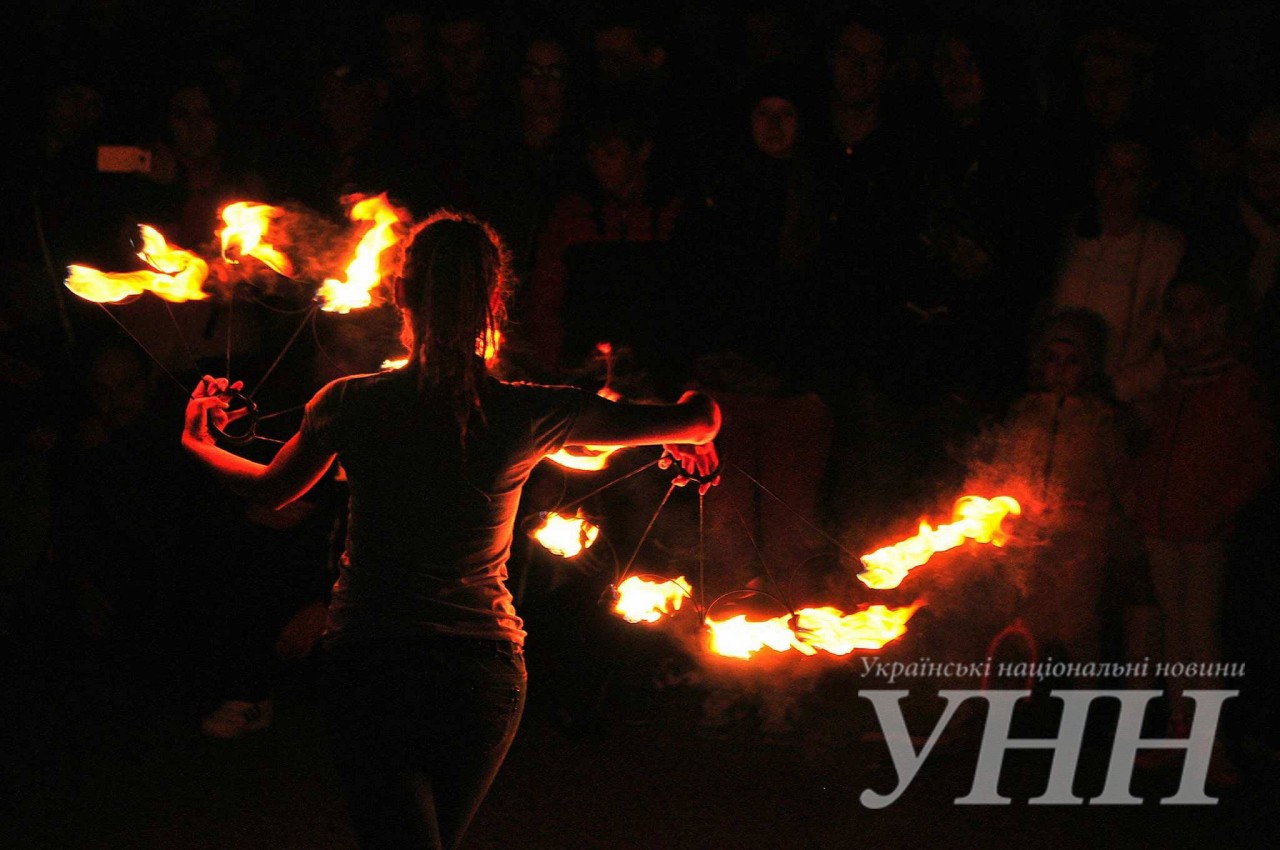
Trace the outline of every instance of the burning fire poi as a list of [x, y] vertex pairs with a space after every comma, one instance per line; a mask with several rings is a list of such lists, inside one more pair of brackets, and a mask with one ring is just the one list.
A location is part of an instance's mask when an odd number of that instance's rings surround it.
[[566, 517], [554, 512], [547, 513], [542, 524], [533, 531], [533, 538], [551, 552], [566, 558], [574, 557], [594, 543], [599, 534], [599, 528], [583, 517], [580, 511], [574, 517]]
[[[293, 276], [295, 264], [280, 250], [265, 240], [272, 225], [283, 228], [286, 245], [299, 235], [292, 232], [283, 209], [247, 201], [238, 201], [225, 206], [220, 213], [223, 224], [217, 234], [222, 244], [221, 257], [205, 258], [168, 244], [161, 232], [146, 224], [139, 227], [143, 246], [138, 255], [152, 271], [105, 272], [83, 265], [69, 265], [65, 285], [81, 298], [100, 303], [117, 303], [148, 291], [169, 302], [183, 302], [208, 298], [203, 286], [209, 276], [209, 262], [214, 260], [234, 266], [250, 255], [281, 275]], [[349, 215], [352, 222], [366, 228], [345, 268], [344, 278], [327, 277], [315, 295], [324, 311], [345, 313], [374, 304], [374, 290], [383, 282], [383, 253], [401, 240], [405, 230], [395, 225], [408, 224], [408, 213], [390, 204], [385, 194], [366, 198], [356, 196]], [[484, 342], [481, 352], [496, 351], [498, 338]]]
[[246, 256], [254, 257], [279, 274], [290, 277], [293, 273], [293, 266], [290, 260], [272, 245], [263, 241], [272, 221], [282, 216], [284, 211], [277, 207], [249, 202], [236, 202], [226, 206], [220, 213], [224, 226], [219, 233], [222, 247], [222, 257], [226, 262], [234, 264], [239, 262], [239, 257]]
[[373, 291], [382, 281], [380, 261], [383, 251], [399, 242], [396, 225], [405, 223], [405, 214], [389, 203], [385, 194], [359, 200], [351, 209], [349, 215], [353, 222], [371, 222], [372, 226], [360, 240], [353, 259], [346, 268], [345, 279], [328, 278], [324, 282], [316, 294], [325, 312], [347, 313], [352, 310], [370, 306], [373, 302]]
[[1002, 547], [1009, 536], [1001, 525], [1008, 515], [1021, 515], [1021, 505], [1010, 496], [997, 496], [991, 499], [969, 495], [956, 500], [953, 511], [953, 522], [934, 528], [924, 521], [916, 535], [860, 557], [865, 568], [857, 577], [872, 589], [895, 589], [912, 569], [925, 563], [936, 553], [960, 547], [967, 539]]
[[103, 272], [87, 266], [69, 265], [65, 285], [81, 298], [98, 303], [115, 303], [147, 291], [152, 292], [164, 300], [178, 303], [207, 298], [202, 286], [208, 274], [208, 264], [197, 255], [168, 244], [164, 237], [155, 228], [140, 224], [139, 231], [144, 245], [137, 255], [155, 271]]
[[673, 579], [656, 582], [637, 576], [630, 576], [617, 587], [617, 597], [613, 610], [631, 623], [647, 622], [653, 624], [665, 614], [679, 611], [686, 597], [691, 598], [692, 588], [684, 576]]
[[752, 621], [742, 614], [723, 620], [707, 619], [706, 625], [710, 633], [710, 649], [719, 655], [747, 660], [766, 647], [780, 653], [795, 650], [807, 656], [814, 656], [820, 651], [839, 656], [858, 650], [877, 650], [906, 632], [906, 624], [922, 603], [896, 609], [876, 604], [848, 615], [833, 607], [805, 608], [796, 613], [793, 630], [791, 615], [785, 615], [762, 621]]

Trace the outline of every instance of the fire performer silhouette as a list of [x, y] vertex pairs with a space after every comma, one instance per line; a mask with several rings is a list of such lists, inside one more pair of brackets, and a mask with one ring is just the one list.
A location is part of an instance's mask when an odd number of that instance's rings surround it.
[[301, 428], [265, 466], [218, 448], [213, 435], [233, 418], [238, 383], [206, 376], [190, 397], [182, 443], [223, 484], [251, 499], [282, 507], [305, 493], [339, 457], [351, 485], [348, 543], [327, 620], [325, 700], [334, 757], [347, 789], [356, 833], [363, 847], [456, 847], [496, 774], [516, 731], [525, 700], [524, 631], [504, 581], [521, 489], [536, 462], [565, 445], [661, 445], [680, 466], [676, 483], [698, 479], [705, 490], [719, 462], [712, 441], [720, 427], [720, 409], [709, 395], [689, 392], [673, 405], [636, 405], [612, 402], [575, 388], [504, 383], [488, 375], [480, 353], [501, 328], [510, 281], [506, 251], [491, 228], [468, 215], [438, 212], [414, 232], [394, 293], [411, 362], [401, 370], [349, 377], [329, 383], [308, 402]]

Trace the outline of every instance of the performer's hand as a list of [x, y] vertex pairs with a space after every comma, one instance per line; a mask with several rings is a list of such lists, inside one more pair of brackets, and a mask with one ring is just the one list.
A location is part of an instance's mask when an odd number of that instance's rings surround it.
[[[665, 469], [670, 468], [673, 462], [678, 462], [682, 471], [701, 478], [719, 469], [720, 463], [714, 441], [703, 445], [685, 444], [667, 444], [663, 446], [664, 453], [659, 462], [659, 467]], [[720, 475], [716, 474], [714, 478], [699, 484], [699, 494], [705, 494], [713, 486], [720, 483]], [[679, 474], [672, 482], [677, 486], [686, 486], [692, 479]]]
[[281, 660], [297, 660], [308, 656], [323, 634], [327, 617], [327, 607], [323, 602], [313, 601], [297, 611], [285, 625], [279, 634], [275, 646], [275, 653]]
[[209, 429], [209, 419], [220, 429], [235, 417], [227, 413], [228, 403], [225, 394], [243, 389], [243, 383], [238, 381], [230, 385], [226, 378], [216, 378], [206, 375], [191, 393], [186, 410], [183, 442], [213, 444], [215, 440]]

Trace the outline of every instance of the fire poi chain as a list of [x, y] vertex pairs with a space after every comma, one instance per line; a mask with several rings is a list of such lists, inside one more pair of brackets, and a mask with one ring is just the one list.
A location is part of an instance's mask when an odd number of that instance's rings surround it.
[[[779, 653], [793, 650], [809, 657], [820, 652], [844, 656], [856, 650], [876, 650], [905, 633], [907, 623], [924, 602], [898, 608], [873, 605], [849, 614], [832, 607], [806, 608], [757, 622], [741, 614], [720, 621], [703, 614], [710, 650], [720, 655], [746, 660], [766, 648]], [[169, 243], [157, 229], [140, 224], [141, 246], [137, 254], [150, 270], [106, 272], [80, 265], [69, 266], [66, 285], [77, 296], [104, 306], [150, 292], [173, 304], [208, 298], [209, 260]], [[935, 528], [922, 521], [918, 534], [860, 557], [865, 569], [857, 577], [873, 590], [898, 587], [912, 569], [924, 564], [936, 553], [960, 547], [966, 540], [1002, 546], [1008, 538], [1002, 520], [1022, 513], [1019, 503], [1011, 497], [964, 496], [955, 503], [952, 522]], [[342, 272], [326, 272], [314, 296], [318, 309], [343, 315], [384, 301], [378, 290], [389, 272], [386, 252], [407, 237], [410, 216], [382, 196], [350, 198], [349, 219], [362, 232]], [[231, 203], [221, 211], [221, 262], [239, 266], [249, 256], [276, 274], [292, 279], [298, 265], [277, 245], [298, 246], [299, 234], [291, 232], [289, 214], [282, 208], [246, 201]], [[612, 609], [631, 623], [652, 623], [680, 611], [685, 599], [693, 599], [693, 588], [684, 576], [672, 579], [634, 575], [620, 579]], [[601, 530], [579, 511], [572, 516], [546, 511], [532, 536], [549, 551], [567, 558], [579, 555], [595, 542]], [[596, 471], [605, 469], [618, 446], [575, 446], [564, 448], [546, 458], [569, 470]], [[502, 337], [477, 339], [477, 352], [490, 363], [497, 357]], [[406, 359], [386, 360], [382, 368], [400, 368]], [[600, 349], [612, 367], [607, 344]], [[601, 395], [613, 396], [607, 380]]]
[[[747, 660], [765, 648], [780, 653], [794, 650], [809, 657], [820, 652], [844, 656], [856, 650], [878, 650], [907, 631], [907, 622], [925, 602], [919, 601], [909, 606], [894, 608], [873, 604], [850, 614], [833, 607], [805, 608], [762, 621], [748, 619], [744, 613], [719, 621], [702, 610], [710, 650], [719, 655]], [[858, 578], [873, 589], [895, 589], [912, 569], [926, 563], [936, 553], [958, 548], [967, 540], [1003, 547], [1009, 536], [1003, 525], [1005, 517], [1021, 515], [1021, 505], [1012, 497], [1000, 496], [990, 499], [967, 494], [955, 502], [952, 522], [935, 528], [922, 521], [919, 534], [860, 557], [865, 568]], [[692, 587], [684, 576], [670, 579], [629, 576], [616, 587], [613, 611], [632, 623], [652, 623], [680, 611], [685, 599], [693, 599]], [[600, 530], [579, 512], [571, 517], [549, 511], [531, 535], [553, 553], [568, 557], [579, 555], [595, 541]]]
[[[385, 251], [406, 239], [410, 215], [389, 202], [385, 194], [371, 197], [352, 196], [348, 215], [357, 232], [362, 232], [346, 265], [327, 271], [314, 296], [323, 311], [344, 313], [381, 303], [376, 293], [386, 275]], [[99, 303], [116, 303], [148, 291], [167, 301], [176, 302], [205, 299], [209, 270], [208, 262], [194, 253], [170, 245], [154, 227], [140, 225], [143, 246], [138, 255], [152, 271], [104, 272], [86, 266], [72, 265], [65, 283], [79, 297]], [[282, 208], [245, 201], [229, 204], [220, 213], [224, 225], [216, 235], [222, 244], [221, 260], [228, 265], [240, 265], [245, 257], [252, 257], [277, 274], [291, 278], [297, 265], [276, 244], [296, 245], [299, 251], [314, 252], [317, 246], [303, 244], [301, 233], [290, 232], [295, 217]]]

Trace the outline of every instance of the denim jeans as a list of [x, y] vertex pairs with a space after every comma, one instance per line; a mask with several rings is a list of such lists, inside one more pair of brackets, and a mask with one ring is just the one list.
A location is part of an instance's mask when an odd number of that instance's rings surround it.
[[522, 649], [507, 641], [425, 636], [338, 646], [327, 650], [325, 658], [325, 712], [334, 761], [348, 796], [353, 826], [361, 848], [456, 848], [488, 790], [514, 738], [525, 701], [527, 679]]

